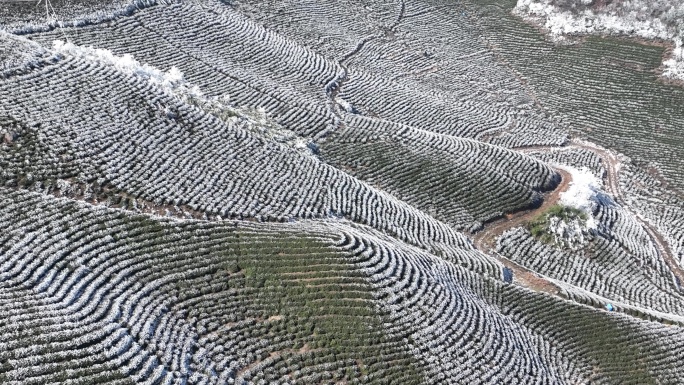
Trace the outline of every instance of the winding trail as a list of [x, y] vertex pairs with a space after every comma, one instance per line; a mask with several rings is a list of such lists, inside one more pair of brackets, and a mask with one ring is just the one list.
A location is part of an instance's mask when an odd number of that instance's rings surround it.
[[[544, 201], [540, 207], [505, 215], [503, 218], [487, 223], [483, 229], [470, 237], [475, 247], [481, 251], [498, 259], [502, 264], [513, 272], [513, 282], [519, 285], [535, 291], [547, 293], [558, 297], [565, 298], [560, 287], [552, 279], [520, 265], [500, 255], [495, 251], [496, 241], [503, 233], [513, 228], [523, 226], [531, 220], [558, 202], [562, 193], [566, 191], [572, 182], [570, 173], [560, 168], [555, 169], [561, 176], [561, 181], [555, 189], [544, 194]], [[619, 173], [621, 166], [621, 162], [613, 152], [591, 143], [578, 140], [574, 140], [564, 146], [542, 146], [519, 148], [513, 150], [528, 154], [538, 152], [563, 151], [578, 149], [588, 150], [598, 155], [601, 159], [605, 167], [604, 186], [622, 208], [628, 211], [639, 222], [651, 239], [658, 253], [672, 273], [675, 286], [681, 289], [680, 283], [684, 283], [684, 272], [675, 259], [668, 244], [654, 226], [647, 221], [628, 205], [619, 186]], [[642, 309], [647, 313], [651, 313], [646, 309]]]
[[472, 240], [475, 246], [480, 250], [487, 251], [495, 247], [495, 243], [497, 238], [506, 231], [512, 228], [522, 226], [557, 203], [561, 194], [567, 190], [572, 180], [571, 174], [562, 169], [557, 169], [554, 170], [561, 175], [561, 181], [555, 189], [544, 194], [542, 205], [536, 208], [505, 215], [504, 217], [486, 224], [484, 229], [478, 232], [473, 236]]
[[619, 186], [619, 172], [622, 164], [614, 153], [593, 143], [578, 140], [574, 140], [566, 146], [560, 147], [530, 147], [517, 149], [515, 150], [524, 153], [528, 153], [550, 151], [561, 151], [571, 149], [582, 149], [591, 151], [600, 157], [606, 170], [605, 181], [604, 185], [608, 191], [619, 205], [631, 214], [639, 223], [646, 232], [655, 246], [658, 253], [673, 274], [674, 284], [681, 290], [681, 284], [684, 283], [684, 271], [678, 263], [669, 245], [657, 228], [646, 220], [642, 215], [630, 207], [625, 198]]
[[520, 284], [536, 291], [540, 291], [555, 295], [560, 291], [558, 287], [549, 280], [534, 272], [500, 255], [494, 251], [496, 244], [496, 239], [508, 230], [517, 227], [522, 226], [557, 203], [561, 194], [567, 190], [572, 180], [570, 173], [561, 169], [555, 169], [561, 176], [561, 180], [558, 186], [553, 190], [544, 194], [542, 205], [536, 208], [505, 215], [504, 217], [486, 224], [484, 228], [472, 237], [472, 241], [476, 248], [486, 253], [496, 256], [498, 260], [513, 272], [514, 279]]
[[503, 218], [493, 221], [485, 225], [484, 229], [474, 234], [471, 240], [476, 248], [484, 252], [494, 256], [503, 264], [513, 272], [514, 280], [520, 284], [531, 289], [555, 295], [560, 291], [556, 285], [544, 277], [500, 255], [494, 251], [496, 244], [496, 239], [508, 230], [517, 227], [522, 226], [557, 203], [561, 194], [567, 190], [572, 180], [571, 176], [567, 171], [560, 169], [555, 169], [561, 176], [561, 181], [557, 187], [553, 190], [544, 194], [542, 205], [534, 209], [526, 210], [510, 214], [506, 214]]

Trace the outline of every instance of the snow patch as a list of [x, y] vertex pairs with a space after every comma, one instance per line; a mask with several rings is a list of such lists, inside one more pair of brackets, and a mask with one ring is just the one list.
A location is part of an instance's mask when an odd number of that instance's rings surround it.
[[600, 189], [601, 183], [588, 168], [584, 167], [578, 169], [571, 167], [564, 167], [565, 170], [569, 172], [572, 178], [569, 187], [565, 192], [561, 193], [559, 204], [577, 209], [585, 213], [587, 217], [586, 226], [589, 229], [596, 229], [597, 224], [593, 217], [593, 213], [598, 205], [598, 196]]
[[[303, 138], [279, 125], [275, 120], [268, 116], [264, 108], [250, 108], [238, 107], [231, 105], [229, 96], [205, 97], [199, 87], [186, 81], [181, 71], [173, 66], [167, 73], [153, 66], [138, 62], [130, 53], [119, 56], [106, 49], [79, 46], [72, 43], [55, 40], [53, 44], [53, 50], [61, 55], [75, 57], [108, 66], [113, 67], [120, 72], [146, 81], [166, 93], [186, 103], [194, 105], [230, 124], [241, 124], [242, 128], [257, 134], [270, 140], [281, 143], [305, 154], [314, 156], [318, 153], [318, 147], [311, 138]], [[167, 106], [162, 109], [167, 118], [175, 119], [178, 114], [171, 108]]]
[[589, 220], [584, 221], [579, 218], [568, 219], [564, 220], [558, 217], [550, 217], [548, 225], [548, 230], [554, 237], [556, 244], [572, 250], [577, 250], [583, 247], [591, 238], [591, 229], [588, 225]]
[[357, 111], [353, 105], [347, 101], [339, 97], [337, 97], [334, 101], [348, 113], [357, 113]]
[[53, 50], [62, 55], [76, 57], [116, 68], [119, 71], [130, 76], [134, 76], [141, 78], [173, 95], [178, 96], [196, 98], [203, 98], [203, 94], [199, 88], [186, 82], [181, 71], [177, 67], [172, 67], [168, 72], [164, 72], [154, 67], [147, 64], [143, 64], [136, 60], [129, 54], [118, 56], [106, 49], [79, 46], [72, 43], [55, 40], [53, 43]]
[[[684, 25], [678, 20], [682, 18], [675, 16], [684, 11], [673, 6], [659, 18], [648, 16], [649, 5], [646, 1], [641, 8], [628, 4], [623, 7], [601, 12], [597, 12], [589, 8], [573, 13], [561, 9], [551, 4], [549, 0], [519, 0], [513, 12], [520, 16], [543, 26], [550, 34], [552, 39], [560, 42], [564, 41], [566, 35], [587, 34], [611, 34], [633, 36], [651, 40], [658, 39], [671, 42], [674, 46], [671, 57], [663, 62], [663, 76], [669, 78], [677, 80], [684, 80]], [[585, 5], [591, 5], [592, 1], [581, 1]]]

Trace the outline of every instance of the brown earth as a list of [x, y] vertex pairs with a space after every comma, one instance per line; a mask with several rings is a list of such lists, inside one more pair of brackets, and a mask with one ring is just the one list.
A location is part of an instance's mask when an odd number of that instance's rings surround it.
[[544, 151], [550, 151], [554, 149], [566, 149], [577, 148], [592, 151], [600, 157], [606, 170], [606, 174], [604, 182], [605, 187], [615, 200], [636, 219], [647, 233], [656, 247], [658, 253], [677, 279], [678, 279], [680, 284], [684, 284], [684, 271], [677, 261], [669, 245], [664, 238], [654, 226], [644, 219], [628, 205], [620, 188], [619, 183], [619, 178], [620, 162], [614, 153], [591, 143], [584, 142], [575, 140], [565, 147], [531, 147], [516, 149], [517, 151], [525, 153]]
[[489, 223], [485, 225], [484, 229], [476, 233], [472, 238], [473, 243], [475, 247], [484, 252], [494, 256], [505, 266], [513, 272], [514, 282], [536, 291], [544, 292], [555, 295], [558, 294], [559, 289], [556, 285], [546, 278], [510, 260], [492, 252], [495, 247], [497, 238], [505, 232], [513, 228], [523, 226], [536, 217], [557, 203], [560, 198], [560, 194], [567, 190], [572, 180], [571, 176], [567, 171], [560, 169], [555, 170], [561, 175], [561, 181], [557, 187], [552, 191], [548, 192], [544, 195], [543, 202], [538, 208], [507, 214], [502, 218]]

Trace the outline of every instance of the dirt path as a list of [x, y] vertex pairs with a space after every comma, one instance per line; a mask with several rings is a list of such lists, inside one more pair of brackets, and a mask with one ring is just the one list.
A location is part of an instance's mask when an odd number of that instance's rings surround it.
[[522, 226], [557, 203], [561, 194], [567, 190], [572, 180], [571, 176], [567, 171], [560, 169], [555, 169], [561, 176], [561, 181], [557, 187], [552, 191], [545, 194], [542, 205], [538, 208], [505, 215], [505, 217], [487, 224], [484, 229], [476, 233], [472, 239], [475, 246], [480, 250], [487, 251], [494, 248], [495, 244], [497, 238], [506, 231], [512, 228]]
[[632, 214], [649, 236], [656, 247], [656, 250], [675, 277], [675, 283], [677, 287], [684, 283], [684, 269], [681, 268], [668, 244], [658, 230], [639, 214], [628, 205], [619, 186], [619, 174], [621, 163], [615, 154], [597, 145], [585, 141], [574, 140], [569, 145], [562, 147], [529, 147], [515, 150], [525, 153], [569, 149], [575, 148], [588, 150], [593, 152], [600, 157], [606, 170], [605, 185], [608, 191], [619, 204], [626, 210]]
[[[543, 203], [539, 208], [508, 214], [503, 218], [486, 224], [483, 230], [479, 231], [471, 238], [475, 247], [482, 251], [494, 256], [513, 272], [515, 282], [531, 289], [557, 295], [558, 289], [553, 283], [536, 273], [517, 264], [493, 252], [496, 245], [496, 240], [506, 231], [513, 228], [523, 226], [531, 220], [558, 202], [561, 194], [567, 190], [572, 180], [571, 175], [565, 170], [557, 169], [562, 178], [560, 184], [552, 191], [545, 194]], [[619, 174], [621, 163], [615, 154], [605, 149], [591, 143], [576, 140], [563, 147], [533, 147], [519, 148], [514, 150], [524, 153], [554, 151], [577, 148], [592, 151], [600, 157], [606, 170], [605, 181], [606, 189], [623, 208], [632, 214], [649, 236], [655, 246], [658, 253], [673, 274], [677, 287], [684, 283], [684, 271], [677, 262], [668, 244], [657, 229], [636, 212], [629, 207], [619, 186]]]
[[566, 171], [561, 169], [557, 169], [561, 176], [561, 181], [555, 189], [545, 194], [542, 205], [538, 208], [505, 215], [505, 217], [485, 225], [484, 229], [476, 233], [472, 238], [473, 244], [480, 250], [496, 257], [503, 264], [513, 272], [514, 280], [521, 285], [537, 291], [545, 292], [555, 295], [558, 293], [559, 289], [556, 285], [533, 271], [521, 266], [514, 262], [497, 254], [492, 252], [496, 244], [496, 239], [508, 230], [517, 227], [522, 226], [557, 203], [561, 194], [567, 190], [572, 180], [571, 175]]
[[543, 276], [495, 253], [491, 255], [497, 256], [497, 258], [502, 264], [513, 272], [514, 282], [522, 286], [538, 292], [544, 292], [549, 294], [558, 296], [560, 291], [559, 287]]

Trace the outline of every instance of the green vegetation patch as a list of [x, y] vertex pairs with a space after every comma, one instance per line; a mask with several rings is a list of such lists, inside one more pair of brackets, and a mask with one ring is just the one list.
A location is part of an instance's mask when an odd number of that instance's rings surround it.
[[588, 220], [586, 213], [578, 209], [558, 204], [552, 206], [529, 222], [527, 226], [528, 229], [534, 237], [542, 242], [549, 244], [553, 244], [557, 241], [555, 235], [551, 229], [552, 219], [556, 218], [564, 222], [568, 222], [574, 220], [579, 220], [581, 224], [586, 224], [587, 218]]
[[[254, 383], [292, 381], [303, 383], [392, 384], [421, 384], [424, 377], [413, 357], [407, 353], [401, 336], [390, 337], [384, 333], [386, 317], [375, 305], [372, 290], [363, 274], [353, 267], [354, 255], [338, 250], [325, 235], [291, 231], [279, 232], [237, 229], [231, 226], [210, 226], [195, 224], [181, 228], [147, 220], [143, 226], [156, 233], [154, 239], [175, 240], [164, 245], [163, 250], [179, 250], [174, 256], [149, 250], [148, 255], [172, 271], [185, 271], [185, 278], [166, 286], [165, 290], [178, 301], [170, 306], [169, 310], [184, 315], [184, 319], [198, 330], [200, 340], [208, 339], [223, 347], [209, 352], [209, 356], [218, 360], [222, 354], [229, 354], [233, 360], [246, 364], [234, 370], [234, 376]], [[160, 277], [169, 273], [160, 272]]]

